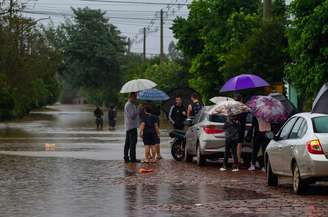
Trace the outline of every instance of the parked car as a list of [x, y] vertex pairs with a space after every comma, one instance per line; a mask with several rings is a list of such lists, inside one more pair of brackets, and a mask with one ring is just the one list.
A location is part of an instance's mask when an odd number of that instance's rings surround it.
[[268, 146], [265, 153], [265, 158], [267, 174], [267, 184], [270, 186], [277, 186], [279, 176], [289, 176], [293, 177], [293, 189], [296, 194], [301, 194], [305, 191], [308, 184], [314, 183], [317, 181], [328, 181], [328, 115], [312, 113], [301, 113], [293, 116], [289, 119], [271, 141]]
[[[196, 116], [193, 120], [186, 132], [185, 159], [185, 161], [190, 162], [192, 161], [194, 156], [196, 156], [196, 161], [199, 166], [203, 165], [206, 161], [206, 159], [220, 158], [223, 157], [224, 152], [225, 134], [223, 127], [225, 121], [225, 117], [217, 115], [213, 115], [209, 114], [209, 110], [213, 107], [211, 106], [205, 106]], [[242, 153], [243, 151], [242, 157], [245, 163], [249, 163], [251, 158], [252, 144], [248, 143], [243, 146]], [[247, 127], [251, 127], [251, 116], [246, 119], [248, 120]]]

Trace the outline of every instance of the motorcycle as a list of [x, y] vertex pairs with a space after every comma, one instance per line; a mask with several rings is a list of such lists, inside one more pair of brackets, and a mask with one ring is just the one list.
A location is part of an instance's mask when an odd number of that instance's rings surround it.
[[175, 130], [171, 132], [170, 132], [169, 136], [173, 139], [171, 143], [171, 153], [173, 157], [176, 161], [181, 161], [184, 159], [185, 151], [185, 146], [186, 142], [185, 131]]

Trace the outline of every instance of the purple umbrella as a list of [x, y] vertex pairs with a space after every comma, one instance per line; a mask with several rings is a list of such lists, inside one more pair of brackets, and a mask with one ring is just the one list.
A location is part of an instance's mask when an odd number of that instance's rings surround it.
[[242, 74], [237, 76], [236, 76], [227, 81], [221, 89], [220, 92], [238, 91], [239, 90], [255, 88], [261, 87], [270, 86], [270, 84], [260, 77], [252, 74]]

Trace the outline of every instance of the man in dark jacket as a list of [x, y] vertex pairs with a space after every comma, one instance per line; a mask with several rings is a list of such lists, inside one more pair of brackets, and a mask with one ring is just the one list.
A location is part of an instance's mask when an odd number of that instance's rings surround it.
[[184, 122], [186, 118], [186, 110], [183, 105], [181, 96], [176, 96], [175, 103], [175, 104], [171, 106], [169, 113], [169, 119], [175, 130], [184, 130]]

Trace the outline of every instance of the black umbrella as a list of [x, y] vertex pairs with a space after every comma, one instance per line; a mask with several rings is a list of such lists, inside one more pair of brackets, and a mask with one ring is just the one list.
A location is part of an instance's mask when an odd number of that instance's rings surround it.
[[328, 83], [324, 84], [318, 93], [315, 99], [313, 104], [312, 111], [314, 113], [321, 113], [328, 114]]

